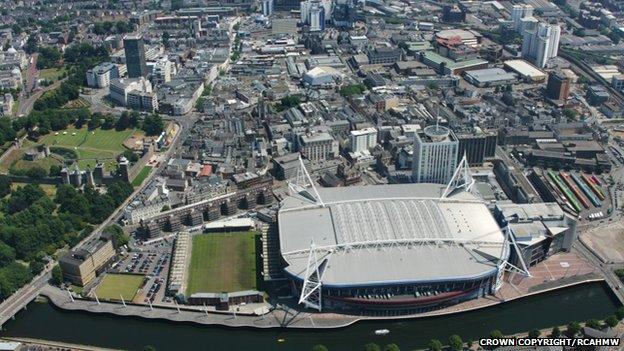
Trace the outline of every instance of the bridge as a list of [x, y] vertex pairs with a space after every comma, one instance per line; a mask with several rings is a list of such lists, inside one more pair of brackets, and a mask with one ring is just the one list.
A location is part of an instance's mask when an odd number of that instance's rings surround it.
[[51, 270], [57, 263], [49, 263], [44, 270], [29, 283], [18, 290], [0, 304], [0, 330], [3, 325], [11, 319], [21, 310], [26, 308], [28, 304], [34, 300], [47, 285], [51, 277]]

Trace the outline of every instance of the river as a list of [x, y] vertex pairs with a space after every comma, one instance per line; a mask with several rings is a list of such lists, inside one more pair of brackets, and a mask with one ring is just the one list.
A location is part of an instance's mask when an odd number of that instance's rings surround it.
[[[158, 351], [173, 350], [309, 350], [313, 344], [324, 344], [330, 351], [361, 349], [366, 342], [375, 342], [382, 345], [392, 342], [396, 343], [404, 350], [426, 347], [429, 340], [435, 337], [445, 342], [450, 334], [458, 334], [465, 340], [487, 336], [492, 329], [499, 329], [507, 335], [537, 328], [548, 328], [554, 325], [566, 324], [570, 321], [584, 321], [591, 318], [602, 319], [611, 314], [619, 305], [606, 285], [602, 283], [590, 283], [521, 299], [486, 309], [447, 316], [391, 322], [366, 322], [336, 330], [265, 330], [222, 328], [115, 316], [65, 311], [43, 302], [34, 302], [4, 326], [0, 336], [26, 337], [113, 348], [140, 350], [146, 345], [154, 345]], [[373, 331], [380, 328], [387, 328], [392, 332], [384, 337], [374, 335]]]

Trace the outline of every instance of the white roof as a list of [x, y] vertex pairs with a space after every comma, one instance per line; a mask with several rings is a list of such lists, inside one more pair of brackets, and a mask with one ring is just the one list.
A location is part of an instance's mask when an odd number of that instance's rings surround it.
[[517, 59], [515, 60], [507, 60], [504, 64], [511, 69], [524, 76], [527, 76], [533, 78], [545, 78], [547, 74], [540, 70], [536, 67], [523, 60]]
[[[281, 252], [289, 266], [285, 269], [288, 273], [301, 279], [304, 277], [308, 258], [307, 250], [312, 240], [318, 249], [340, 247], [340, 250], [334, 250], [324, 270], [323, 285], [341, 286], [366, 285], [377, 283], [410, 282], [476, 278], [490, 274], [496, 270], [496, 263], [503, 254], [503, 233], [482, 200], [469, 193], [459, 192], [446, 199], [439, 198], [445, 186], [438, 184], [401, 184], [317, 189], [326, 206], [321, 207], [305, 197], [297, 195], [285, 197], [278, 215]], [[390, 242], [417, 243], [413, 245], [392, 246]], [[374, 243], [385, 243], [382, 248], [373, 248]], [[361, 243], [370, 243], [367, 248]]]

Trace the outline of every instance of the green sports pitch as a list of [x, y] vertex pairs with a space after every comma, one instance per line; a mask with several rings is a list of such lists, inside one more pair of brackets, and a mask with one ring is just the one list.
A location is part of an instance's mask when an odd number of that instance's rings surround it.
[[237, 232], [233, 233], [212, 233], [193, 236], [191, 261], [188, 275], [187, 296], [199, 292], [227, 292], [256, 289], [256, 238], [258, 234], [254, 232]]
[[121, 301], [121, 295], [125, 301], [129, 302], [133, 300], [137, 292], [143, 284], [144, 276], [140, 275], [124, 274], [106, 274], [102, 281], [98, 286], [95, 291], [99, 300], [114, 300]]

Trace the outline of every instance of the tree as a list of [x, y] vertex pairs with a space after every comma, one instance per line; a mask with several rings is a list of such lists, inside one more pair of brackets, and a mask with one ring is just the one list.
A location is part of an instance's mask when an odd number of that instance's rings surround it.
[[280, 101], [280, 103], [282, 110], [297, 106], [301, 103], [301, 99], [299, 95], [288, 95], [290, 96], [283, 97]]
[[119, 226], [115, 224], [104, 229], [105, 234], [106, 233], [110, 233], [112, 235], [114, 243], [115, 243], [116, 247], [119, 247], [127, 244], [128, 242], [128, 237], [120, 226]]
[[164, 123], [160, 115], [156, 114], [153, 114], [146, 116], [144, 120], [142, 129], [145, 131], [148, 136], [155, 136], [161, 134], [164, 130]]
[[37, 180], [41, 179], [47, 176], [49, 174], [46, 170], [39, 166], [35, 166], [30, 168], [26, 171], [26, 175], [30, 178]]
[[125, 150], [123, 154], [124, 157], [129, 161], [133, 163], [137, 162], [139, 160], [139, 156], [131, 150]]
[[0, 198], [2, 198], [11, 193], [11, 187], [12, 183], [9, 177], [5, 175], [0, 175]]
[[500, 339], [504, 338], [504, 337], [503, 333], [499, 330], [495, 329], [497, 330], [492, 330], [489, 335], [490, 338], [496, 339]]
[[609, 315], [604, 321], [605, 323], [608, 327], [612, 328], [618, 325], [619, 321], [617, 317], [614, 315]]
[[364, 345], [364, 351], [381, 351], [381, 349], [379, 345], [375, 343], [368, 343]]
[[451, 335], [449, 338], [449, 344], [452, 350], [459, 351], [463, 349], [463, 342], [460, 336], [458, 335]]
[[16, 256], [15, 250], [4, 242], [0, 241], [0, 266], [2, 267], [6, 266], [15, 260]]
[[49, 170], [49, 174], [51, 177], [55, 177], [60, 176], [62, 169], [63, 168], [59, 165], [51, 165]]
[[624, 306], [620, 307], [619, 307], [615, 312], [616, 317], [621, 320], [624, 319]]
[[574, 321], [572, 322], [570, 322], [567, 326], [566, 332], [569, 338], [570, 337], [571, 338], [575, 336], [581, 329], [581, 327], [579, 323]]
[[601, 327], [601, 322], [595, 319], [591, 319], [587, 321], [586, 320], [585, 326], [594, 329], [600, 329]]
[[551, 332], [551, 337], [554, 338], [559, 338], [561, 336], [561, 332], [559, 328], [560, 327], [554, 326]]
[[541, 334], [539, 330], [535, 329], [529, 331], [528, 336], [530, 338], [538, 338]]
[[327, 347], [323, 346], [325, 345], [318, 344], [313, 346], [312, 345], [311, 351], [328, 351]]
[[122, 131], [130, 127], [130, 117], [127, 111], [123, 111], [125, 112], [122, 112], [115, 125], [115, 129], [118, 131]]
[[443, 345], [440, 340], [436, 339], [433, 339], [429, 341], [428, 348], [433, 351], [441, 351]]
[[391, 344], [387, 344], [384, 348], [384, 351], [400, 351], [400, 349], [397, 344], [393, 343], [389, 343]]
[[162, 35], [162, 42], [164, 47], [167, 48], [169, 47], [169, 43], [170, 35], [167, 31], [164, 31]]

